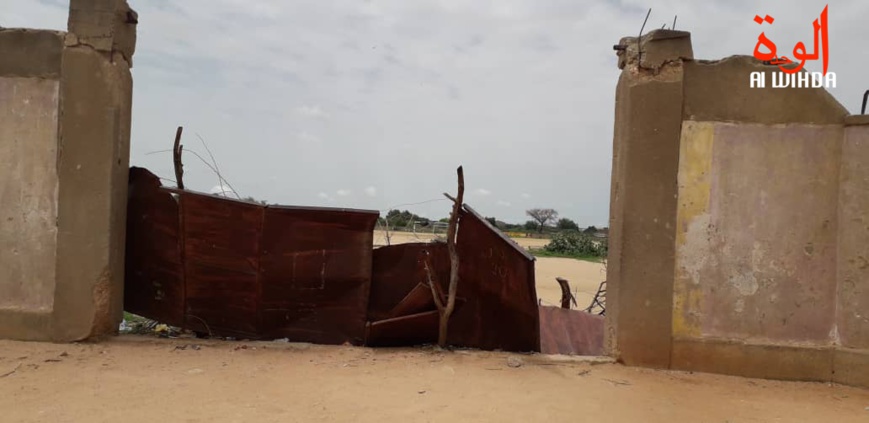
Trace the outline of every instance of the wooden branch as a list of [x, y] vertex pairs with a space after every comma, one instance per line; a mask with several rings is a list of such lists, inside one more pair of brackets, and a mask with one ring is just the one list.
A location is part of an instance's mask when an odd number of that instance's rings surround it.
[[453, 208], [448, 226], [447, 241], [448, 249], [450, 257], [450, 279], [449, 283], [447, 304], [441, 315], [439, 338], [438, 344], [442, 347], [446, 346], [447, 338], [447, 332], [449, 319], [455, 307], [456, 294], [458, 281], [459, 259], [456, 247], [456, 239], [459, 216], [463, 202], [464, 188], [464, 179], [462, 166], [457, 167], [458, 187], [458, 194], [454, 201]]
[[432, 293], [433, 298], [438, 310], [441, 315], [444, 311], [444, 306], [442, 298], [442, 293], [438, 284], [434, 281], [433, 274], [430, 263], [430, 253], [426, 250], [424, 253], [424, 266], [427, 276], [428, 285], [430, 286]]
[[458, 200], [449, 194], [447, 193], [443, 193], [443, 195], [454, 203], [458, 202]]
[[173, 152], [174, 166], [176, 181], [178, 188], [182, 190], [184, 189], [183, 178], [183, 174], [182, 153], [183, 147], [180, 142], [183, 129], [180, 125], [177, 129], [174, 144]]
[[556, 280], [559, 284], [561, 288], [562, 292], [561, 304], [561, 308], [570, 309], [570, 303], [573, 302], [574, 306], [578, 306], [577, 305], [576, 299], [570, 291], [569, 282], [565, 279], [560, 277], [556, 277]]

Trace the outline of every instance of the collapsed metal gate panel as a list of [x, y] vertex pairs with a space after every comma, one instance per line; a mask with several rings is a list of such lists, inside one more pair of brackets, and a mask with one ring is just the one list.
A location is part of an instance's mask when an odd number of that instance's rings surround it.
[[[450, 257], [445, 243], [405, 244], [373, 249], [373, 228], [380, 213], [373, 211], [304, 207], [268, 206], [199, 193], [162, 187], [158, 178], [145, 169], [130, 169], [126, 254], [125, 310], [168, 324], [215, 335], [259, 339], [284, 338], [302, 342], [383, 346], [408, 346], [436, 342], [439, 317], [423, 260], [428, 256], [433, 280], [446, 293], [450, 274]], [[448, 343], [455, 346], [512, 351], [540, 351], [542, 330], [544, 350], [583, 354], [601, 343], [597, 331], [588, 338], [574, 332], [601, 325], [570, 314], [538, 309], [534, 270], [535, 258], [494, 227], [470, 207], [464, 204], [460, 212], [456, 246], [460, 264], [456, 306], [450, 322]], [[559, 333], [569, 337], [562, 343]]]
[[297, 341], [331, 344], [364, 343], [367, 303], [370, 284], [373, 229], [379, 212], [357, 210], [267, 206], [191, 192], [162, 188], [158, 178], [144, 169], [132, 168], [130, 174], [126, 265], [125, 310], [173, 325], [207, 333], [256, 339], [287, 337]]
[[[495, 228], [466, 204], [460, 215], [457, 244], [460, 265], [456, 307], [450, 322], [448, 342], [453, 345], [491, 350], [526, 351], [540, 351], [539, 319], [534, 272], [534, 258]], [[375, 251], [369, 319], [368, 345], [395, 346], [434, 342], [437, 338], [438, 317], [424, 265], [425, 252], [429, 252], [434, 282], [446, 293], [449, 279], [450, 263], [446, 245], [441, 243], [417, 243], [381, 247]]]

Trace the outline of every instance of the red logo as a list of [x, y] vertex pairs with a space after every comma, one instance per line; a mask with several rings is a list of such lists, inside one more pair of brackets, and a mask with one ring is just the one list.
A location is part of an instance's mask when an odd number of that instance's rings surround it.
[[[821, 55], [818, 50], [823, 50], [822, 56], [823, 64], [823, 74], [827, 75], [829, 53], [828, 48], [828, 4], [822, 11], [819, 19], [814, 20], [813, 24], [814, 32], [814, 51], [810, 54], [807, 53], [805, 44], [799, 41], [795, 46], [793, 52], [793, 57], [800, 62], [799, 66], [789, 69], [784, 66], [795, 62], [785, 56], [777, 57], [777, 46], [770, 40], [762, 32], [758, 38], [758, 42], [754, 50], [754, 56], [758, 59], [773, 65], [778, 65], [782, 72], [789, 74], [793, 74], [800, 71], [804, 66], [806, 61], [813, 60], [818, 60]], [[773, 24], [774, 18], [768, 15], [763, 17], [756, 15], [753, 20], [760, 25], [766, 23]], [[765, 53], [760, 51], [762, 45], [768, 51]], [[820, 48], [819, 45], [819, 38], [822, 39]]]

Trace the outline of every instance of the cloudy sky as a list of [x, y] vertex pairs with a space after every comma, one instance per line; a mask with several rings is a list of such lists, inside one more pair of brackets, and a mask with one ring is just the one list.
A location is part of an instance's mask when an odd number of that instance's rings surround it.
[[[128, 0], [139, 15], [138, 44], [134, 62], [134, 97], [131, 162], [172, 179], [171, 153], [154, 153], [171, 147], [176, 126], [185, 126], [184, 147], [208, 157], [197, 135], [205, 139], [226, 178], [240, 194], [275, 203], [385, 209], [393, 205], [426, 202], [405, 208], [436, 219], [449, 213], [448, 201], [424, 202], [455, 191], [455, 167], [464, 164], [468, 202], [484, 214], [508, 221], [525, 221], [524, 210], [534, 207], [554, 208], [583, 226], [607, 224], [615, 89], [618, 73], [613, 46], [621, 37], [638, 33], [648, 7], [653, 8], [647, 29], [659, 28], [678, 15], [676, 29], [691, 30], [696, 58], [714, 59], [736, 54], [751, 54], [761, 30], [782, 47], [805, 41], [811, 50], [812, 24], [827, 3], [823, 1], [529, 0], [352, 0]], [[829, 6], [830, 68], [839, 77], [835, 97], [856, 114], [866, 88], [868, 1], [845, 0]], [[65, 29], [68, 0], [1, 0], [0, 26]], [[217, 178], [199, 159], [187, 155], [184, 179], [189, 188], [210, 192], [217, 184]], [[761, 28], [752, 20], [755, 14], [774, 16], [775, 24]], [[821, 71], [821, 63], [809, 63], [807, 69]]]

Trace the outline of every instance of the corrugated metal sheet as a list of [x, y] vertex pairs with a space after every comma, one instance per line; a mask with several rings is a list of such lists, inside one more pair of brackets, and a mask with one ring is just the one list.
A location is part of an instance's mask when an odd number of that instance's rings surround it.
[[366, 342], [369, 346], [407, 346], [436, 343], [438, 331], [438, 313], [427, 280], [424, 264], [425, 251], [429, 253], [434, 277], [445, 292], [449, 276], [449, 258], [446, 243], [410, 243], [382, 247], [374, 250], [374, 264], [368, 314], [370, 319], [368, 336]]
[[[375, 211], [317, 208], [268, 206], [188, 191], [160, 188], [158, 179], [146, 170], [132, 167], [130, 175], [130, 197], [128, 209], [127, 268], [125, 307], [128, 311], [186, 328], [216, 335], [255, 338], [287, 337], [301, 342], [360, 344], [364, 342], [372, 258], [373, 228], [379, 213]], [[169, 192], [175, 192], [181, 200], [177, 202]]]
[[[423, 265], [426, 251], [430, 256], [434, 279], [446, 293], [450, 269], [448, 247], [443, 243], [395, 245], [372, 250], [373, 230], [379, 213], [375, 211], [302, 207], [268, 206], [209, 195], [160, 187], [159, 179], [145, 169], [131, 168], [128, 212], [125, 303], [126, 310], [169, 324], [221, 336], [256, 338], [280, 338], [326, 344], [410, 345], [436, 342], [438, 317]], [[513, 351], [557, 351], [563, 353], [594, 353], [602, 340], [602, 323], [566, 310], [538, 309], [534, 273], [534, 258], [465, 204], [461, 212], [457, 240], [460, 269], [456, 308], [450, 323], [449, 343], [456, 346]]]
[[179, 243], [180, 235], [179, 212], [178, 204], [171, 196], [161, 190], [159, 178], [144, 169], [133, 167], [130, 171], [128, 210], [126, 236], [124, 305], [126, 310], [144, 316], [175, 326], [181, 326], [184, 321], [184, 297], [183, 276]]
[[228, 200], [207, 195], [185, 191], [179, 195], [182, 213], [184, 278], [185, 284], [185, 326], [202, 332], [252, 338], [258, 337], [257, 313], [258, 309], [259, 248], [263, 207], [255, 204]]
[[[407, 314], [394, 315], [394, 310], [407, 295], [416, 287], [421, 284], [427, 285], [427, 279], [423, 264], [423, 251], [429, 251], [435, 278], [446, 292], [447, 283], [449, 278], [449, 257], [446, 244], [442, 243], [409, 243], [382, 247], [375, 249], [373, 255], [373, 270], [368, 313], [370, 321], [376, 321]], [[436, 310], [432, 300], [431, 307], [427, 310]]]
[[266, 210], [263, 226], [261, 274], [262, 302], [262, 331], [263, 336], [329, 344], [349, 343], [360, 345], [364, 342], [369, 293], [371, 282], [373, 231], [379, 213], [355, 210], [269, 206]]
[[[460, 265], [456, 308], [450, 321], [448, 341], [451, 345], [491, 350], [498, 349], [513, 351], [539, 351], [539, 322], [534, 275], [534, 258], [492, 226], [471, 208], [466, 205], [460, 216], [457, 244]], [[391, 313], [403, 301], [416, 302], [407, 298], [420, 284], [427, 283], [422, 257], [423, 251], [429, 251], [436, 281], [440, 284], [443, 292], [447, 291], [450, 269], [449, 257], [446, 245], [442, 243], [427, 244], [406, 244], [384, 247], [375, 250], [371, 297], [369, 315], [372, 320], [368, 343], [372, 345], [401, 345], [401, 333], [427, 333], [429, 337], [412, 336], [404, 346], [423, 341], [436, 342], [437, 320], [427, 315], [404, 319], [404, 314]], [[436, 310], [432, 302], [428, 310]], [[425, 312], [417, 307], [416, 312]]]
[[539, 306], [540, 315], [541, 341], [540, 352], [547, 354], [584, 355], [601, 355], [605, 352], [603, 346], [604, 338], [604, 317], [587, 313], [577, 310], [572, 310], [548, 306]]
[[492, 226], [469, 206], [465, 205], [461, 215], [457, 239], [457, 247], [459, 258], [459, 279], [457, 296], [465, 299], [466, 303], [453, 314], [448, 338], [450, 344], [490, 350], [500, 349], [507, 351], [538, 351], [540, 346], [539, 329], [539, 319], [534, 270], [535, 259], [529, 253]]

